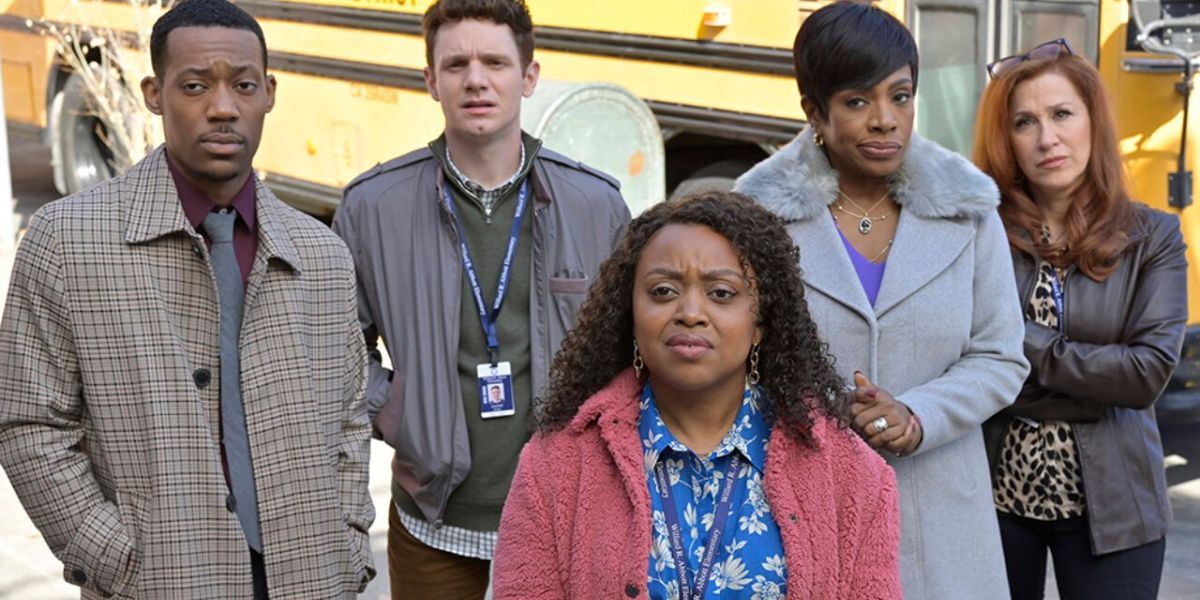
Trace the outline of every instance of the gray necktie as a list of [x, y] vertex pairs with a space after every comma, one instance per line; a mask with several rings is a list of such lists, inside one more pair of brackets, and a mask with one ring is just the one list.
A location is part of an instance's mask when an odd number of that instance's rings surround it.
[[239, 339], [243, 310], [243, 287], [242, 276], [233, 245], [233, 229], [237, 214], [233, 210], [223, 209], [206, 215], [202, 224], [211, 241], [211, 259], [218, 287], [220, 323], [219, 349], [220, 355], [220, 398], [224, 448], [233, 498], [233, 506], [249, 546], [256, 551], [262, 552], [255, 483], [240, 383]]

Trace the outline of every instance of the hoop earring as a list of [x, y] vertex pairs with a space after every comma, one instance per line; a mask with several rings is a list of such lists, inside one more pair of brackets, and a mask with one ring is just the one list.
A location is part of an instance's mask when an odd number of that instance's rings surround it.
[[755, 342], [752, 348], [750, 358], [750, 369], [747, 376], [747, 381], [749, 385], [757, 385], [760, 380], [760, 376], [758, 368], [759, 362], [759, 354], [760, 344]]
[[644, 362], [635, 339], [633, 344], [634, 348], [633, 368], [635, 371], [635, 376], [640, 379], [644, 368]]

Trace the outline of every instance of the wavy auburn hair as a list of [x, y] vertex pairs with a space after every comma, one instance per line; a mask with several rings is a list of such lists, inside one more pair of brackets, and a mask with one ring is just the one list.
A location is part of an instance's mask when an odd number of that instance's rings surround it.
[[[1109, 99], [1097, 70], [1082, 57], [1066, 56], [1054, 59], [1025, 61], [990, 82], [983, 95], [975, 127], [974, 163], [997, 182], [1001, 198], [999, 212], [1005, 224], [1012, 248], [1033, 256], [1039, 256], [1058, 267], [1075, 264], [1090, 278], [1103, 282], [1116, 268], [1119, 256], [1128, 246], [1135, 221], [1132, 204], [1128, 196], [1126, 172], [1121, 158]], [[1047, 73], [1057, 73], [1070, 81], [1086, 106], [1091, 124], [1091, 154], [1082, 181], [1066, 214], [1064, 239], [1052, 244], [1041, 242], [1042, 211], [1032, 198], [1028, 183], [1020, 170], [1012, 144], [1012, 100], [1016, 86]]]
[[799, 251], [784, 228], [784, 221], [745, 196], [726, 192], [707, 192], [670, 203], [660, 203], [633, 220], [622, 241], [602, 267], [579, 314], [577, 327], [570, 332], [552, 363], [548, 393], [537, 414], [537, 428], [544, 431], [557, 430], [567, 425], [586, 401], [632, 365], [634, 335], [633, 297], [637, 267], [644, 247], [655, 233], [669, 225], [703, 225], [722, 235], [736, 250], [747, 273], [754, 271], [750, 281], [761, 331], [759, 373], [764, 393], [763, 411], [797, 441], [809, 442], [814, 419], [825, 414], [845, 426], [849, 419], [845, 383], [834, 371], [832, 362], [809, 314], [798, 266]]

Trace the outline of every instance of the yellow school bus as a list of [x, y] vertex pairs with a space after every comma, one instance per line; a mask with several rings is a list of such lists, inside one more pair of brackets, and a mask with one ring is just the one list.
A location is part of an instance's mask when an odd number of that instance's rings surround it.
[[[792, 74], [790, 46], [800, 22], [825, 2], [800, 0], [527, 0], [536, 25], [537, 52], [543, 79], [539, 116], [584, 84], [602, 83], [639, 101], [623, 113], [584, 112], [561, 125], [563, 150], [621, 178], [634, 210], [697, 184], [723, 185], [791, 139], [805, 123]], [[878, 4], [904, 20], [915, 34], [922, 55], [917, 130], [955, 150], [969, 154], [976, 104], [987, 81], [986, 63], [1060, 36], [1099, 67], [1115, 98], [1120, 134], [1136, 198], [1153, 206], [1180, 214], [1189, 248], [1192, 316], [1200, 317], [1200, 213], [1191, 206], [1196, 191], [1167, 185], [1173, 174], [1200, 166], [1198, 135], [1185, 136], [1184, 66], [1200, 48], [1200, 27], [1187, 14], [1200, 11], [1196, 0], [884, 0]], [[261, 23], [268, 41], [270, 69], [279, 80], [278, 98], [255, 163], [278, 195], [318, 216], [335, 210], [342, 185], [369, 166], [426, 143], [441, 131], [439, 106], [426, 95], [421, 71], [425, 63], [420, 17], [432, 0], [238, 0]], [[0, 0], [0, 42], [9, 123], [41, 129], [54, 150], [56, 181], [65, 193], [110, 176], [113, 168], [100, 139], [105, 124], [87, 114], [69, 67], [56, 58], [55, 40], [32, 31], [29, 22], [98, 24], [133, 34], [146, 25], [144, 0]], [[1192, 410], [1200, 418], [1200, 395], [1189, 392], [1199, 371], [1200, 328], [1189, 329], [1186, 359], [1161, 406], [1162, 411]], [[1139, 21], [1153, 30], [1150, 39], [1139, 39]], [[621, 139], [641, 136], [624, 147]], [[632, 124], [613, 125], [627, 116]]]

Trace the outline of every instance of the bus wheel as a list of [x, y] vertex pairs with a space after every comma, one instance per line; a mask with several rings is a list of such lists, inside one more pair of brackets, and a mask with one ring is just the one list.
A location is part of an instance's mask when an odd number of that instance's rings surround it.
[[52, 145], [55, 184], [61, 194], [71, 194], [81, 191], [110, 178], [114, 175], [111, 163], [111, 152], [101, 137], [106, 129], [101, 120], [92, 114], [89, 92], [82, 78], [76, 74], [72, 74], [54, 99], [51, 109]]

